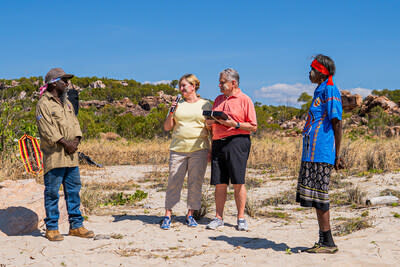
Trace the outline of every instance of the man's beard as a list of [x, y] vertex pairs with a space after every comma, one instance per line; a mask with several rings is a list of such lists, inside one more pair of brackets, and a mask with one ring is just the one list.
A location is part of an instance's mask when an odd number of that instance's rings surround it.
[[66, 91], [65, 89], [63, 93], [60, 97], [60, 101], [64, 104], [65, 104], [67, 99], [67, 95], [68, 89], [66, 89]]

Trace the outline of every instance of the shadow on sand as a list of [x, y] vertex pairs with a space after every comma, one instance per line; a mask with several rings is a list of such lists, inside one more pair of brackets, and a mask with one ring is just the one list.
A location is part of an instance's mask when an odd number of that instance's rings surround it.
[[230, 237], [223, 235], [219, 235], [221, 236], [212, 237], [208, 237], [212, 240], [219, 241], [224, 241], [231, 245], [235, 247], [238, 246], [245, 248], [252, 249], [267, 249], [271, 248], [275, 251], [281, 251], [286, 252], [289, 248], [292, 253], [298, 253], [298, 251], [307, 248], [305, 247], [295, 247], [291, 248], [285, 243], [276, 243], [267, 239], [263, 238], [259, 238], [241, 237], [243, 236], [235, 237]]

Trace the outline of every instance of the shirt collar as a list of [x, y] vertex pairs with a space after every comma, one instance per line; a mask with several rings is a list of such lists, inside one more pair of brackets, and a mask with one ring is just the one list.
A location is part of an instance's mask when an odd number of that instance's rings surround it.
[[236, 94], [226, 97], [225, 95], [226, 99], [233, 98], [237, 98], [242, 94], [244, 93], [242, 93], [240, 88], [238, 88], [238, 92]]
[[50, 99], [48, 100], [52, 99], [59, 104], [63, 106], [64, 105], [65, 105], [65, 103], [63, 104], [59, 103], [55, 98], [52, 93], [51, 93], [47, 91], [45, 91], [43, 95], [44, 96], [48, 98], [46, 99]]
[[325, 88], [327, 85], [328, 79], [326, 80], [318, 86], [315, 90], [315, 92], [318, 92]]

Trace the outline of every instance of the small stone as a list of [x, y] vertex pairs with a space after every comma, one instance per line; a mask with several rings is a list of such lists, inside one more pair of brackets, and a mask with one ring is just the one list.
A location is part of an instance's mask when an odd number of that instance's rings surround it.
[[111, 238], [110, 235], [100, 234], [98, 234], [94, 236], [94, 240], [98, 240], [109, 239]]

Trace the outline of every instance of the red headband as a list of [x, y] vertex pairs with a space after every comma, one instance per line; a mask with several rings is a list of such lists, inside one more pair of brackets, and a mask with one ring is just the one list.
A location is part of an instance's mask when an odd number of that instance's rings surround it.
[[328, 75], [328, 81], [327, 85], [334, 85], [333, 81], [332, 76], [328, 70], [328, 69], [315, 59], [314, 59], [312, 63], [311, 62], [311, 67], [312, 67], [319, 72], [325, 75]]

